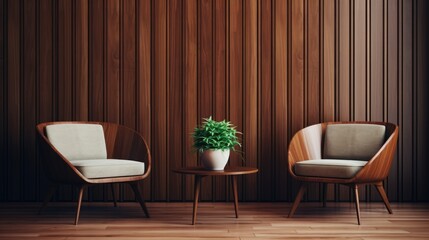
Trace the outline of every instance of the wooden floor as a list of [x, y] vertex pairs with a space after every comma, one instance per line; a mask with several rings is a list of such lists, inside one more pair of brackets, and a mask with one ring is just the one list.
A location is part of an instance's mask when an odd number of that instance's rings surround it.
[[394, 215], [389, 215], [381, 203], [361, 203], [362, 225], [357, 226], [354, 205], [350, 203], [329, 203], [325, 209], [318, 203], [301, 203], [293, 219], [286, 218], [290, 207], [290, 203], [240, 203], [240, 218], [236, 219], [232, 203], [200, 203], [197, 224], [191, 225], [192, 203], [147, 203], [152, 217], [148, 220], [137, 203], [120, 203], [116, 209], [111, 204], [103, 203], [84, 203], [82, 209], [78, 227], [73, 225], [74, 205], [66, 203], [52, 203], [41, 215], [37, 215], [38, 204], [8, 203], [0, 203], [0, 240], [53, 239], [81, 240], [88, 239], [189, 239], [328, 239], [429, 239], [429, 204], [392, 204]]

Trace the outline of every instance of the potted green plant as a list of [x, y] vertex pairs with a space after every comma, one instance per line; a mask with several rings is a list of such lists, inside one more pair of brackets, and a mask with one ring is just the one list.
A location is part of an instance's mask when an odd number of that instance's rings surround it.
[[228, 161], [231, 148], [234, 152], [236, 145], [242, 146], [241, 145], [238, 140], [236, 127], [229, 122], [224, 120], [217, 122], [210, 117], [208, 118], [204, 118], [201, 126], [195, 128], [193, 135], [194, 142], [193, 147], [197, 149], [201, 154], [201, 161], [204, 168], [211, 170], [223, 170]]

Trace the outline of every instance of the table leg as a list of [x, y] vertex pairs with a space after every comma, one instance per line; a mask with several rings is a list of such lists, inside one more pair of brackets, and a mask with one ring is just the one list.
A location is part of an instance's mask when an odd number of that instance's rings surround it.
[[199, 197], [200, 188], [202, 176], [195, 175], [194, 192], [194, 197], [193, 212], [192, 225], [195, 225], [196, 219], [197, 210]]
[[234, 197], [234, 201], [235, 213], [237, 219], [239, 215], [238, 214], [238, 199], [237, 182], [237, 176], [231, 176], [232, 180], [233, 193]]

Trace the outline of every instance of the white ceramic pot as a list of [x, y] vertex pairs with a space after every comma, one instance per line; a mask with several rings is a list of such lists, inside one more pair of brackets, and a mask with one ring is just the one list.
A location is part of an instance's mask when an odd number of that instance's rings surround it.
[[208, 149], [210, 150], [205, 150], [201, 155], [201, 160], [203, 167], [209, 170], [224, 170], [225, 167], [229, 159], [230, 152], [229, 148], [228, 150], [216, 150]]

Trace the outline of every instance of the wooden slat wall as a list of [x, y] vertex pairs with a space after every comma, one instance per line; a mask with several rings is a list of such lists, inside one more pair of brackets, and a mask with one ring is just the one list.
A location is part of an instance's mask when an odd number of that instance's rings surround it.
[[[24, 0], [0, 0], [0, 148], [0, 201], [38, 201], [43, 197], [47, 184], [39, 160], [34, 127], [38, 122], [64, 120], [88, 120], [118, 122], [141, 132], [151, 147], [153, 162], [153, 173], [143, 184], [144, 197], [151, 201], [188, 201], [192, 199], [193, 182], [191, 177], [171, 173], [171, 168], [198, 164], [198, 157], [192, 150], [192, 140], [190, 134], [203, 117], [231, 120], [243, 134], [243, 161], [239, 154], [232, 154], [230, 164], [259, 167], [260, 174], [239, 178], [240, 199], [247, 201], [291, 201], [296, 194], [297, 184], [287, 173], [287, 146], [294, 133], [304, 127], [318, 122], [338, 120], [359, 120], [390, 121], [400, 125], [400, 136], [397, 154], [389, 177], [385, 184], [391, 201], [428, 201], [429, 168], [428, 159], [428, 61], [427, 0], [216, 0]], [[230, 182], [222, 177], [204, 180], [201, 198], [207, 201], [221, 201], [231, 199]], [[91, 188], [85, 199], [93, 201], [111, 201], [110, 189], [101, 186]], [[349, 201], [351, 193], [346, 187], [329, 186], [329, 200]], [[56, 196], [56, 200], [69, 201], [75, 199], [76, 190], [69, 186], [63, 188]], [[321, 194], [318, 185], [313, 185], [305, 199], [309, 201], [319, 201]], [[133, 194], [125, 186], [117, 186], [122, 201], [133, 200]], [[366, 188], [362, 197], [367, 201], [380, 199], [371, 188]]]

